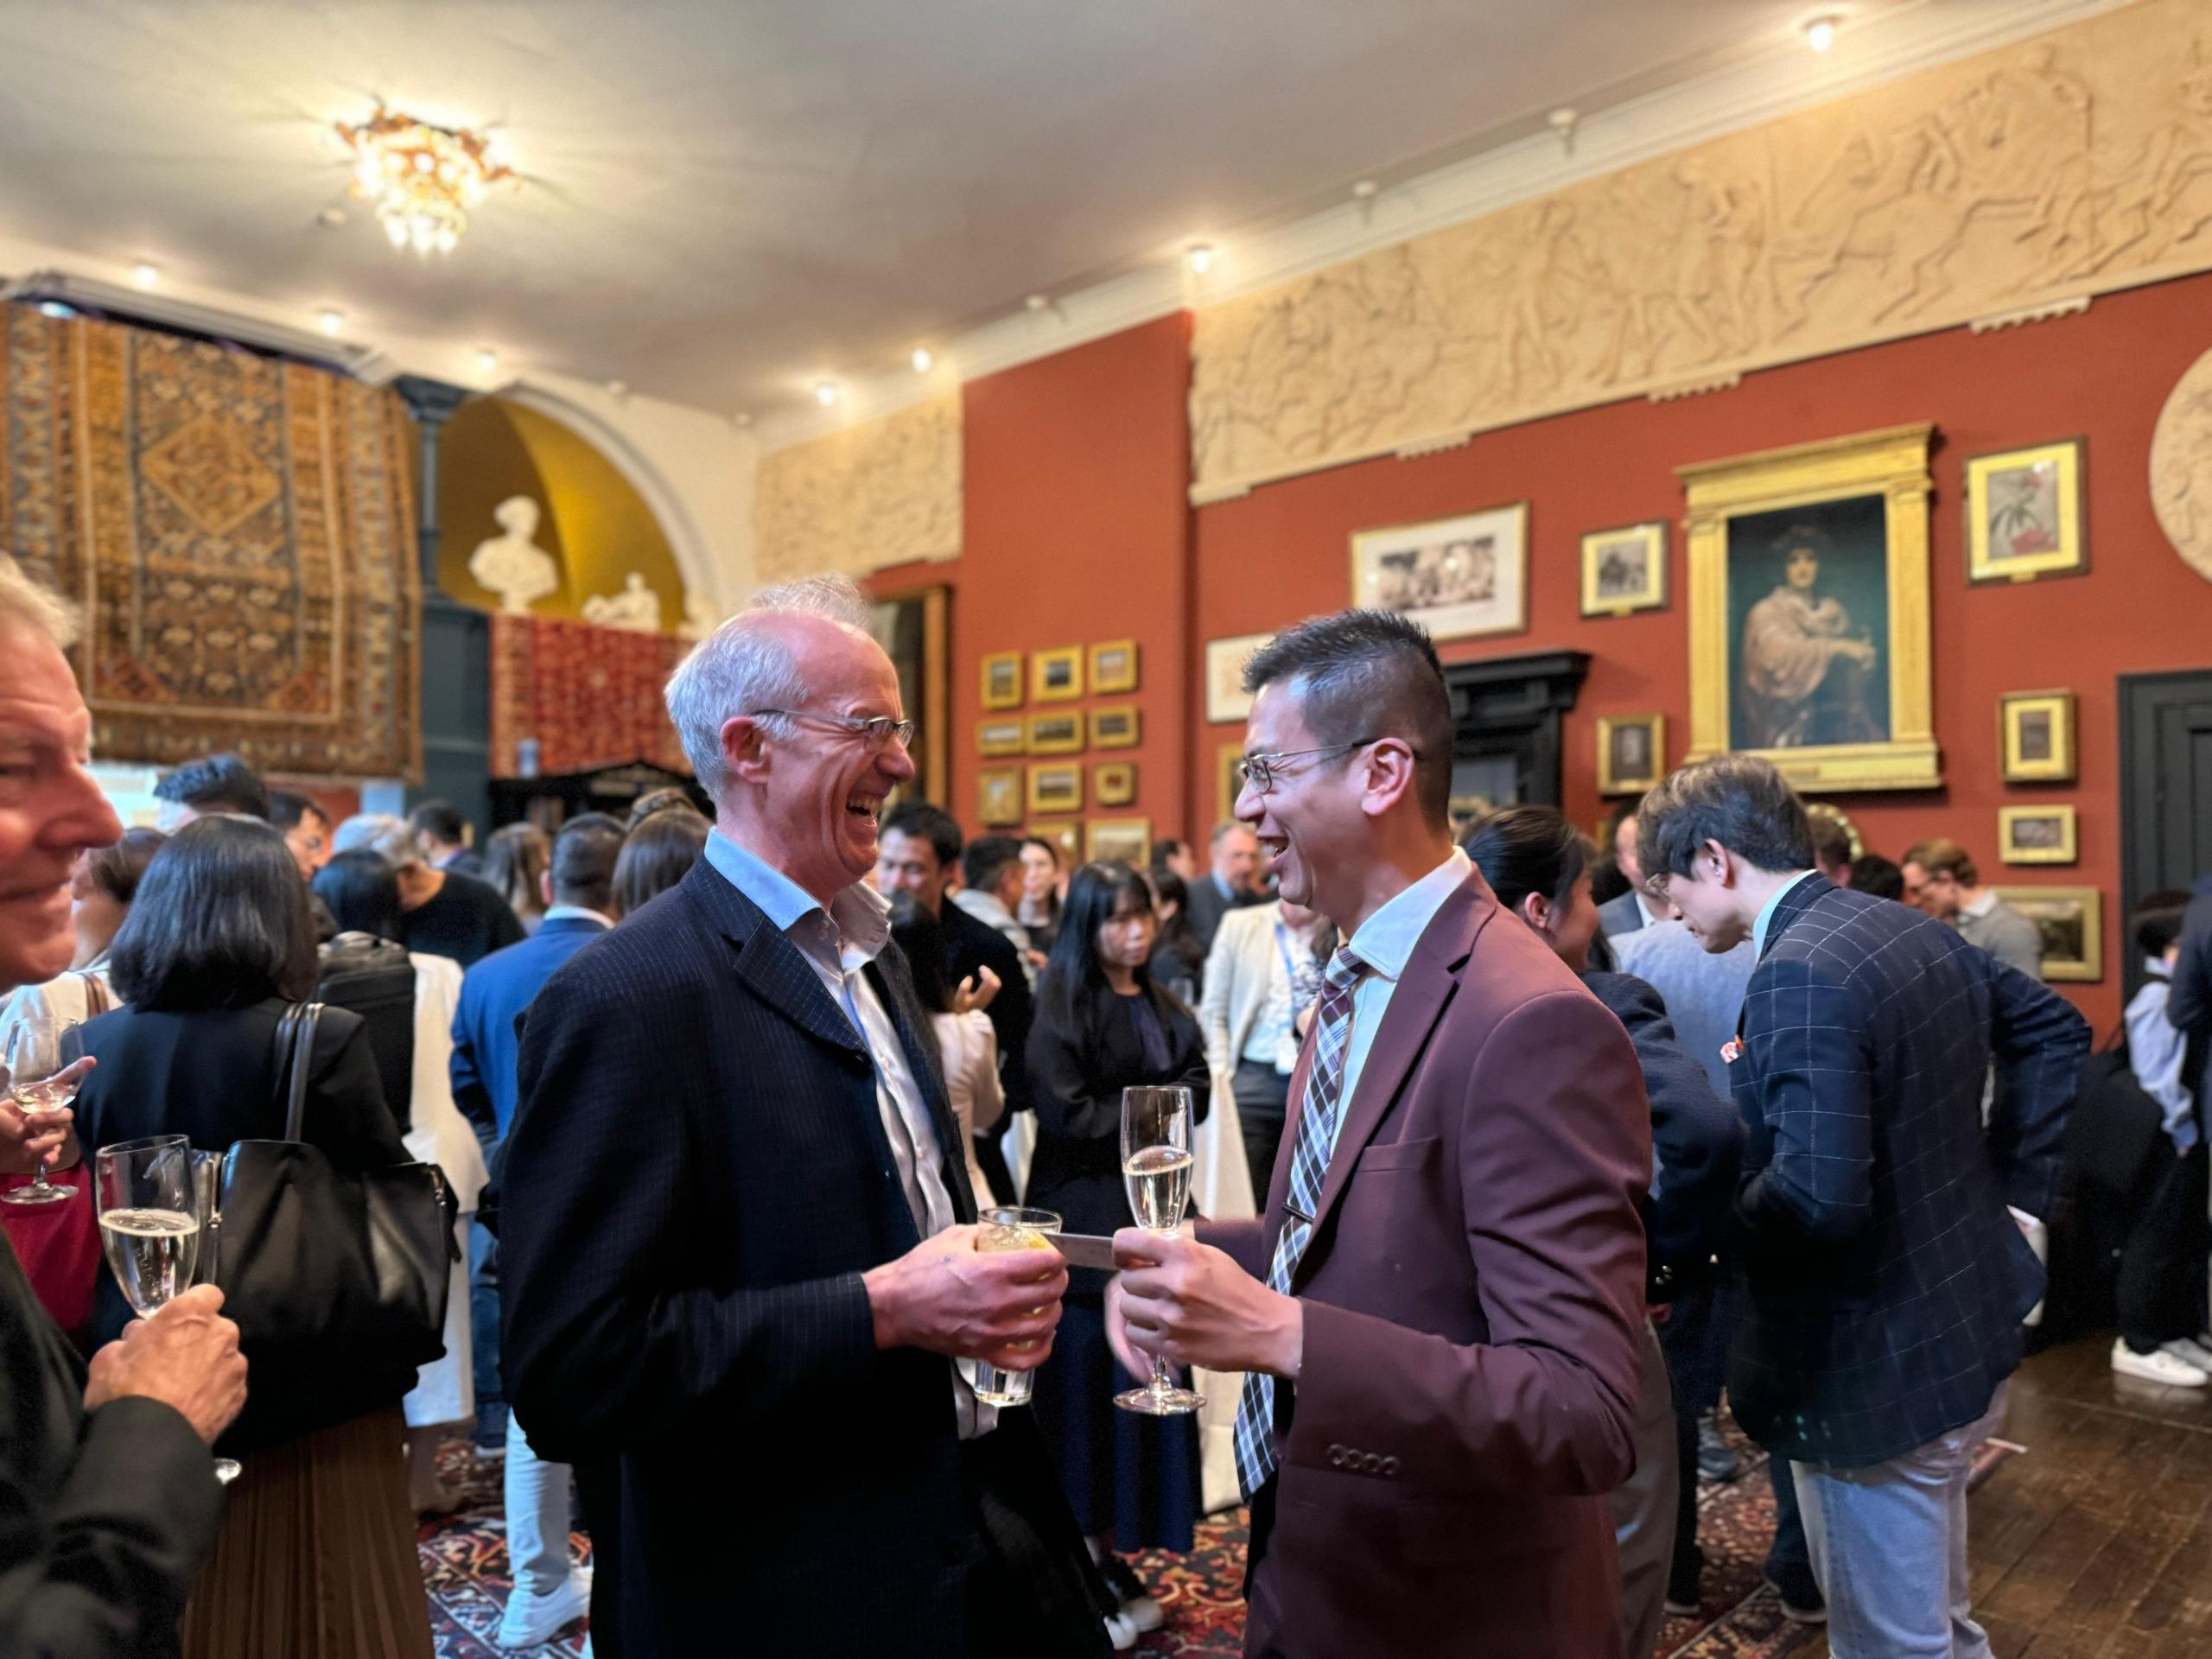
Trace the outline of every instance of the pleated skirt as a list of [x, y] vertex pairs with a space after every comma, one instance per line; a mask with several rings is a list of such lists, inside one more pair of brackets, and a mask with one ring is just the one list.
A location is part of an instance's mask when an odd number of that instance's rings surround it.
[[434, 1659], [429, 1611], [416, 1546], [416, 1523], [409, 1506], [402, 1412], [396, 1403], [331, 1428], [245, 1456], [243, 1474], [230, 1486], [225, 1529], [186, 1608], [181, 1626], [182, 1659]]

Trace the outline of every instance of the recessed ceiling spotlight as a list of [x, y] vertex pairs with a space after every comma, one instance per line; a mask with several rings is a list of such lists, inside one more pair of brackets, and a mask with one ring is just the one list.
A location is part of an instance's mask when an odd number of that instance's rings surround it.
[[835, 381], [825, 379], [817, 383], [814, 391], [815, 398], [818, 404], [825, 408], [833, 406], [839, 401], [840, 391]]
[[321, 210], [316, 216], [316, 223], [323, 228], [333, 229], [342, 227], [348, 222], [348, 215], [343, 207], [334, 206]]
[[1371, 179], [1361, 179], [1352, 184], [1351, 193], [1355, 200], [1368, 200], [1376, 197], [1379, 188], [1377, 182]]
[[1578, 123], [1580, 118], [1579, 111], [1570, 106], [1561, 106], [1550, 111], [1546, 118], [1548, 124], [1555, 130], [1571, 130]]
[[1026, 297], [1024, 303], [1027, 309], [1032, 313], [1043, 312], [1050, 304], [1049, 297], [1042, 294], [1031, 294]]
[[495, 372], [499, 364], [499, 353], [494, 349], [486, 347], [480, 350], [476, 357], [477, 365], [480, 372], [488, 375]]
[[150, 262], [141, 261], [135, 265], [132, 274], [132, 279], [136, 286], [143, 289], [150, 289], [157, 285], [161, 276], [160, 268]]
[[318, 323], [321, 332], [328, 336], [336, 337], [342, 332], [346, 320], [345, 313], [337, 308], [325, 308], [318, 313]]
[[741, 410], [732, 415], [730, 418], [733, 425], [741, 430], [750, 427], [753, 417], [749, 412]]
[[1829, 50], [1836, 38], [1841, 18], [1834, 14], [1825, 14], [1810, 19], [1803, 27], [1803, 32], [1808, 46], [1817, 54], [1823, 54]]
[[932, 353], [927, 346], [917, 346], [911, 354], [910, 360], [913, 371], [918, 374], [927, 374], [934, 365], [935, 359]]
[[626, 398], [631, 390], [626, 382], [618, 378], [607, 382], [606, 389], [609, 395], [619, 400]]
[[1193, 244], [1186, 251], [1186, 259], [1189, 268], [1194, 275], [1204, 276], [1210, 270], [1214, 257], [1214, 251], [1209, 244]]

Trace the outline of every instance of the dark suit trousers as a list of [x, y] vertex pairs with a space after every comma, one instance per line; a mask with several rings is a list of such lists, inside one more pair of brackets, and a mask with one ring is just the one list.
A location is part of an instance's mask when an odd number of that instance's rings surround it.
[[1240, 1058], [1233, 1077], [1232, 1089], [1256, 1206], [1264, 1209], [1285, 1124], [1290, 1078], [1270, 1066]]
[[2207, 1147], [2201, 1140], [2185, 1156], [2174, 1156], [2168, 1141], [2160, 1136], [2155, 1175], [2145, 1182], [2146, 1198], [2122, 1249], [2117, 1293], [2117, 1319], [2121, 1334], [2133, 1351], [2147, 1354], [2168, 1341], [2197, 1337], [2205, 1325], [2207, 1302]]

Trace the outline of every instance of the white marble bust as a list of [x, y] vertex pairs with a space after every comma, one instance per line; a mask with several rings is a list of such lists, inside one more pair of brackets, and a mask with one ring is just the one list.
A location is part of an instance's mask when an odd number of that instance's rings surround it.
[[540, 520], [540, 509], [534, 499], [518, 494], [499, 503], [493, 515], [505, 533], [480, 543], [469, 559], [469, 573], [480, 585], [499, 595], [502, 613], [527, 614], [534, 602], [556, 591], [562, 584], [558, 566], [554, 556], [535, 544], [533, 538]]

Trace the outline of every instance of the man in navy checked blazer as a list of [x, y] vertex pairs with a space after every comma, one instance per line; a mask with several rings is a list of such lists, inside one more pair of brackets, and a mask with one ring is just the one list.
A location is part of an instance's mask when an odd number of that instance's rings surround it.
[[[1749, 1132], [1737, 1205], [1751, 1301], [1729, 1375], [1734, 1414], [1752, 1438], [1790, 1461], [1837, 1659], [1987, 1659], [1988, 1642], [1969, 1615], [1964, 1494], [1972, 1451], [2001, 1416], [2003, 1385], [2020, 1357], [2019, 1320], [2042, 1296], [2044, 1273], [2014, 1217], [2049, 1216], [2065, 1112], [2091, 1035], [2084, 1020], [2056, 995], [1910, 907], [1835, 887], [1815, 871], [1803, 806], [1770, 762], [1732, 754], [1681, 769], [1647, 798], [1640, 811], [1640, 859], [1656, 892], [1713, 951], [1751, 938], [1757, 952], [1730, 1077]], [[1985, 1131], [1980, 1103], [1993, 1061], [1999, 1076], [1997, 1110]]]
[[1046, 1360], [1067, 1275], [1055, 1252], [978, 1253], [964, 1156], [908, 968], [888, 938], [887, 903], [860, 880], [874, 862], [884, 799], [914, 776], [896, 671], [867, 632], [860, 594], [842, 579], [814, 579], [765, 594], [696, 648], [669, 683], [669, 711], [718, 817], [703, 857], [683, 882], [578, 952], [547, 982], [525, 1018], [502, 1206], [505, 1362], [513, 1411], [542, 1455], [578, 1465], [596, 1549], [593, 1633], [601, 1659], [683, 1659], [721, 1652], [936, 1659], [1006, 1654], [1103, 1656], [1108, 1639], [1081, 1541], [1027, 1408], [996, 1412], [975, 1395], [973, 1360], [1027, 1370]]

